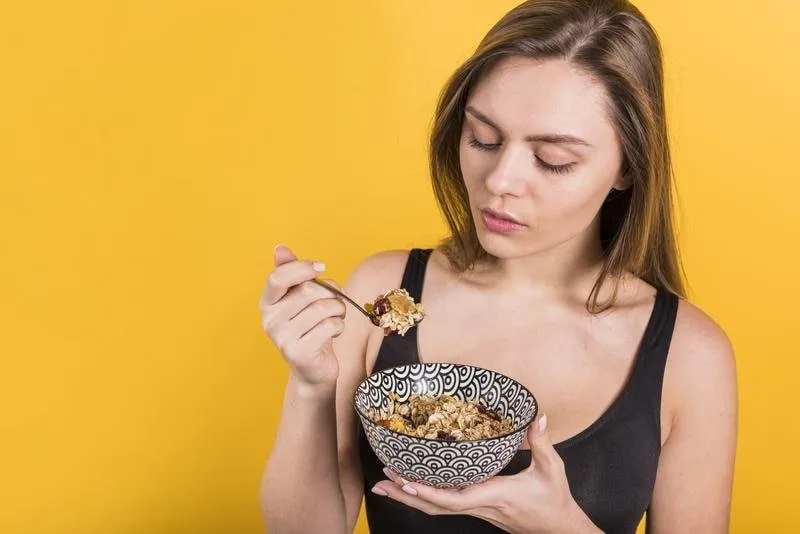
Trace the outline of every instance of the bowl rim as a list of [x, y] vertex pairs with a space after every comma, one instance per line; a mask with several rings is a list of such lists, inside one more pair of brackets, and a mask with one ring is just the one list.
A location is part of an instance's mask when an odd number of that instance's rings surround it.
[[[352, 406], [361, 419], [373, 426], [387, 431], [392, 434], [429, 442], [446, 443], [451, 444], [466, 443], [489, 442], [501, 439], [527, 430], [539, 413], [539, 405], [538, 401], [531, 391], [519, 381], [498, 371], [475, 365], [443, 362], [415, 363], [394, 365], [372, 373], [359, 382], [352, 396]], [[359, 408], [357, 401], [358, 391], [372, 376], [395, 369], [410, 367], [445, 366], [466, 367], [487, 372], [504, 377], [515, 383], [531, 397], [534, 408], [532, 414], [517, 427], [508, 432], [493, 437], [463, 440], [450, 440], [413, 436], [379, 425], [371, 420], [368, 415]]]

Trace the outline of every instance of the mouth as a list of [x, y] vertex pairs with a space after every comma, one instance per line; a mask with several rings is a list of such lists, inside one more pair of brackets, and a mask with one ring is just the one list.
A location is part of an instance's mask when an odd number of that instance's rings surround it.
[[521, 230], [526, 226], [511, 215], [504, 212], [499, 212], [488, 208], [480, 209], [482, 220], [486, 228], [493, 232], [506, 234]]
[[480, 211], [496, 219], [502, 220], [514, 223], [518, 225], [524, 226], [522, 222], [521, 222], [511, 215], [507, 213], [490, 209], [491, 208], [484, 208]]

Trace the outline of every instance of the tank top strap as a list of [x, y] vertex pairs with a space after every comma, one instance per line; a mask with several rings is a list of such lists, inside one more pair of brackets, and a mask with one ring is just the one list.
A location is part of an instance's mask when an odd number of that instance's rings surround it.
[[637, 392], [640, 401], [644, 401], [650, 404], [655, 414], [660, 414], [662, 388], [666, 365], [676, 320], [679, 303], [679, 299], [676, 295], [660, 289], [656, 295], [653, 309], [642, 339], [632, 381], [638, 383]]
[[[381, 343], [372, 372], [377, 372], [395, 366], [419, 363], [419, 357], [417, 337], [417, 328], [413, 327], [402, 336], [394, 332], [387, 335]], [[411, 249], [405, 267], [400, 287], [408, 292], [415, 302], [421, 301], [427, 264], [433, 249]]]
[[427, 263], [433, 249], [421, 249], [415, 248], [410, 251], [406, 264], [401, 284], [401, 288], [405, 289], [416, 302], [420, 302], [422, 294]]

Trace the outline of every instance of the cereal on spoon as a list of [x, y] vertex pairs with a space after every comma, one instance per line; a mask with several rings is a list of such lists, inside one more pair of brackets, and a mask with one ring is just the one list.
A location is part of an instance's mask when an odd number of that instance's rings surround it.
[[395, 331], [402, 336], [412, 327], [420, 322], [424, 317], [425, 313], [422, 304], [414, 302], [409, 293], [404, 289], [394, 289], [380, 296], [373, 303], [366, 303], [364, 307], [373, 317], [374, 324], [383, 328], [385, 336]]

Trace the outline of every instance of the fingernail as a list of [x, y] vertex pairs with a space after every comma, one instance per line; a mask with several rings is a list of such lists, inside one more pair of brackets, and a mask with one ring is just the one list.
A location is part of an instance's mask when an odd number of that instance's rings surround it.
[[399, 479], [401, 483], [403, 486], [407, 486], [409, 485], [409, 481], [405, 480], [404, 478], [400, 477]]
[[383, 470], [383, 472], [387, 478], [392, 479], [392, 473], [388, 467], [384, 467]]
[[324, 263], [318, 262], [314, 262], [312, 265], [313, 270], [317, 272], [321, 272], [325, 271], [326, 267]]
[[273, 252], [276, 252], [278, 249], [279, 248], [283, 246], [282, 244], [276, 244], [273, 249]]
[[388, 496], [388, 493], [382, 489], [376, 486], [372, 486], [374, 487], [370, 490], [375, 494], [381, 496]]
[[410, 495], [415, 496], [419, 493], [413, 488], [407, 485], [403, 485], [402, 490], [406, 493]]
[[540, 433], [544, 433], [547, 427], [547, 417], [546, 415], [542, 415], [540, 419], [538, 424], [539, 426], [539, 431]]

